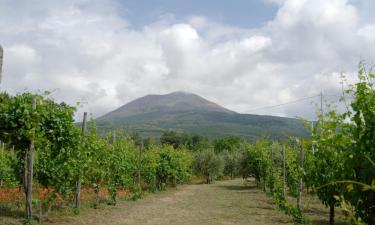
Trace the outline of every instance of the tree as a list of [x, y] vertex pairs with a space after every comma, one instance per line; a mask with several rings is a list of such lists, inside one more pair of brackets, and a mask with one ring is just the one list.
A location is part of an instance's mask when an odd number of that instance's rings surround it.
[[240, 162], [240, 157], [241, 155], [239, 151], [235, 151], [231, 152], [227, 151], [224, 151], [221, 155], [224, 161], [224, 174], [228, 176], [232, 179], [239, 174]]
[[174, 131], [167, 131], [163, 133], [160, 138], [160, 142], [165, 145], [171, 145], [176, 149], [181, 146], [187, 144], [188, 140], [185, 135], [181, 135]]
[[205, 137], [201, 135], [193, 135], [190, 139], [188, 145], [189, 149], [195, 152], [206, 149], [211, 148], [211, 145], [208, 139]]
[[215, 153], [212, 149], [207, 149], [196, 153], [195, 157], [194, 166], [196, 173], [205, 177], [207, 185], [208, 184], [209, 184], [215, 179], [223, 173], [224, 166], [224, 162], [222, 158], [216, 154]]
[[214, 140], [214, 148], [215, 152], [219, 153], [220, 152], [227, 151], [232, 152], [240, 148], [241, 144], [241, 139], [238, 137], [234, 136], [231, 136], [227, 137], [221, 138]]

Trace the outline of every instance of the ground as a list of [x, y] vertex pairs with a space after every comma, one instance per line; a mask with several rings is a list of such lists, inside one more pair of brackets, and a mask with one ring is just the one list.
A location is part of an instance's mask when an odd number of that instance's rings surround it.
[[164, 225], [168, 224], [179, 225], [192, 225], [203, 224], [207, 225], [234, 224], [242, 225], [255, 224], [263, 225], [272, 224], [292, 224], [292, 220], [281, 212], [276, 211], [271, 199], [254, 186], [244, 186], [241, 178], [236, 180], [220, 181], [213, 184], [186, 185], [180, 186], [176, 189], [169, 190], [161, 193], [148, 195], [143, 199], [136, 202], [123, 202], [114, 208], [108, 207], [104, 209], [89, 211], [78, 217], [76, 216], [60, 218], [52, 218], [50, 222], [45, 224], [73, 224], [88, 225], [103, 224], [144, 225], [148, 224], [157, 225]]
[[[276, 224], [293, 224], [292, 220], [282, 212], [276, 210], [271, 198], [251, 183], [245, 186], [242, 179], [236, 179], [234, 180], [218, 181], [213, 184], [182, 185], [172, 189], [154, 194], [149, 194], [142, 199], [134, 202], [130, 201], [122, 201], [116, 206], [103, 206], [98, 209], [84, 209], [79, 216], [73, 215], [51, 215], [43, 220], [43, 224], [56, 225], [70, 225], [74, 224], [79, 225], [95, 225], [99, 224], [128, 225], [144, 225], [148, 224], [157, 225], [195, 225], [199, 224], [210, 225], [245, 225], [257, 224], [261, 225]], [[309, 204], [309, 209], [306, 209], [310, 216], [319, 220], [323, 218], [329, 218], [321, 204], [317, 209], [314, 201], [306, 200], [306, 204]], [[325, 223], [322, 221], [316, 221], [320, 224]]]

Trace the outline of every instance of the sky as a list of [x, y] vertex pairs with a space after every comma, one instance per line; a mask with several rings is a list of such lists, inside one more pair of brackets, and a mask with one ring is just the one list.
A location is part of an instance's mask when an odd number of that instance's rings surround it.
[[139, 97], [149, 94], [164, 94], [176, 91], [192, 92], [232, 110], [242, 113], [262, 114], [313, 119], [320, 103], [319, 93], [323, 93], [325, 101], [336, 103], [341, 92], [340, 76], [344, 74], [348, 83], [355, 82], [359, 61], [364, 61], [371, 65], [375, 63], [375, 18], [372, 14], [375, 8], [375, 0], [247, 0], [228, 1], [224, 0], [189, 1], [175, 0], [5, 0], [0, 0], [0, 43], [4, 49], [3, 77], [0, 89], [13, 94], [25, 91], [41, 92], [47, 90], [52, 92], [51, 97], [74, 105], [80, 101], [76, 117], [78, 121], [85, 110], [96, 118]]

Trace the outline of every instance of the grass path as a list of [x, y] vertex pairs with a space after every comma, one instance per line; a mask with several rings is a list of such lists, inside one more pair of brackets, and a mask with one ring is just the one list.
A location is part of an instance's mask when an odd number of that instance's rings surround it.
[[261, 225], [274, 224], [293, 224], [290, 218], [275, 209], [271, 199], [258, 189], [253, 186], [244, 187], [242, 179], [236, 179], [237, 180], [220, 181], [210, 185], [184, 185], [177, 188], [155, 194], [151, 194], [142, 199], [135, 202], [122, 202], [114, 207], [105, 207], [96, 210], [92, 209], [85, 210], [80, 216], [67, 216], [51, 217], [42, 224], [64, 224], [91, 225], [101, 224], [142, 225], [150, 224], [155, 225], [197, 225], [201, 224], [208, 225], [245, 225], [257, 224]]

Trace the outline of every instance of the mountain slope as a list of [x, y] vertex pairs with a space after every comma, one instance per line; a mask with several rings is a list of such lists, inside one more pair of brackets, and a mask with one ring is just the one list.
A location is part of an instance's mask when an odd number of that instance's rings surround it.
[[183, 92], [174, 92], [169, 94], [163, 95], [148, 95], [137, 99], [107, 114], [100, 119], [104, 119], [102, 118], [120, 117], [118, 118], [134, 115], [153, 112], [163, 112], [186, 111], [206, 111], [221, 112], [233, 114], [234, 112], [224, 108], [197, 95], [191, 93]]
[[97, 119], [97, 125], [100, 130], [107, 131], [120, 128], [138, 132], [143, 136], [150, 137], [159, 137], [163, 131], [172, 129], [178, 132], [184, 132], [192, 134], [199, 134], [207, 136], [211, 138], [230, 135], [234, 135], [249, 139], [254, 139], [265, 136], [275, 139], [284, 138], [288, 136], [307, 136], [308, 132], [300, 121], [295, 119], [271, 116], [265, 116], [246, 114], [240, 114], [220, 106], [201, 97], [192, 93], [180, 92], [175, 92], [165, 95], [148, 95], [133, 101]]

